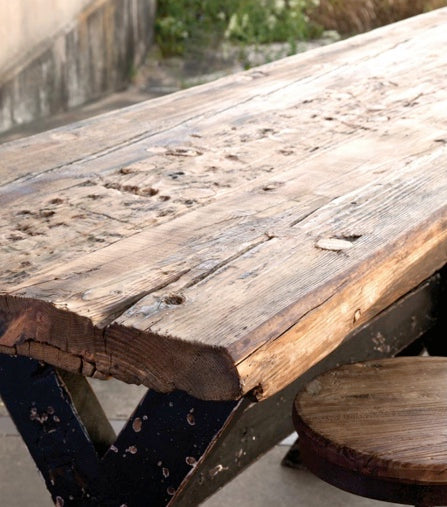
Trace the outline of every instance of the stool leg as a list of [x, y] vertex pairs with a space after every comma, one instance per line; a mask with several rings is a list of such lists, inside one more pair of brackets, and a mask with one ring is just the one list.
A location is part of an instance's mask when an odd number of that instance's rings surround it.
[[290, 448], [287, 453], [284, 457], [281, 463], [282, 466], [295, 469], [301, 469], [301, 470], [306, 468], [302, 461], [299, 448], [299, 439], [299, 437]]

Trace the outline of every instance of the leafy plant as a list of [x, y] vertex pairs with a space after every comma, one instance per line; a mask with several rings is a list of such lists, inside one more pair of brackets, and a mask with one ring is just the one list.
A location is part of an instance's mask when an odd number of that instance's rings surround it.
[[242, 44], [259, 44], [273, 42], [283, 42], [309, 39], [319, 34], [321, 30], [315, 23], [311, 22], [306, 14], [307, 10], [316, 6], [319, 0], [163, 0], [159, 0], [155, 29], [156, 41], [164, 56], [181, 55], [193, 46], [215, 46], [225, 39]]
[[277, 0], [273, 1], [267, 0], [243, 0], [232, 15], [225, 34], [228, 39], [249, 44], [256, 44], [302, 40], [307, 40], [319, 34], [320, 30], [315, 24], [311, 23], [306, 13], [307, 9], [316, 3], [308, 0]]

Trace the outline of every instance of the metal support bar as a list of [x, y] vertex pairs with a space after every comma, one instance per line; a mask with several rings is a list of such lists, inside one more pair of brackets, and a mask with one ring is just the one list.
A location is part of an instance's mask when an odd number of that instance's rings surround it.
[[284, 467], [302, 470], [306, 468], [302, 461], [299, 448], [299, 440], [298, 437], [289, 449], [287, 453], [284, 457], [281, 463]]
[[44, 478], [55, 504], [59, 506], [71, 503], [81, 506], [80, 500], [85, 501], [87, 506], [91, 497], [95, 498], [101, 488], [99, 463], [96, 451], [74, 407], [65, 386], [53, 368], [40, 362], [23, 357], [13, 357], [0, 354], [0, 394], [17, 428]]
[[174, 499], [186, 477], [191, 474], [216, 441], [221, 431], [237, 414], [241, 401], [213, 402], [198, 400], [182, 392], [163, 394], [149, 391], [119, 435], [115, 445], [110, 448], [103, 460], [105, 474], [109, 479], [110, 497], [120, 499], [121, 503], [131, 506], [167, 505]]
[[98, 454], [102, 456], [115, 441], [117, 437], [114, 430], [93, 390], [86, 378], [80, 375], [58, 369], [57, 373], [62, 380], [69, 394], [73, 404]]
[[429, 354], [435, 356], [447, 356], [447, 281], [446, 283], [447, 275], [447, 268], [444, 268], [441, 272], [441, 276], [444, 276], [444, 284], [442, 285], [442, 289], [439, 295], [438, 303], [439, 309], [439, 317], [437, 320], [436, 324], [427, 334], [424, 338], [424, 344]]

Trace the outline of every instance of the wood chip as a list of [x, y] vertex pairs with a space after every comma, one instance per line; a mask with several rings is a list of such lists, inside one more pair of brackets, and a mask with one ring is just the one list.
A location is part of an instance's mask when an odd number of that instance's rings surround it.
[[353, 244], [349, 241], [336, 238], [323, 238], [318, 240], [315, 246], [320, 249], [324, 250], [337, 251], [341, 251], [349, 249], [353, 247]]

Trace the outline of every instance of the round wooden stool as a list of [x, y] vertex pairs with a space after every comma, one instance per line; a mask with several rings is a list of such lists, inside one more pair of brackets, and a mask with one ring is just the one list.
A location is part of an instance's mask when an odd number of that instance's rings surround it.
[[296, 397], [293, 412], [294, 422], [299, 435], [299, 443], [302, 460], [311, 471], [324, 480], [342, 489], [362, 496], [392, 502], [422, 506], [447, 505], [447, 358], [429, 357], [400, 357], [342, 366], [326, 373], [311, 381]]

